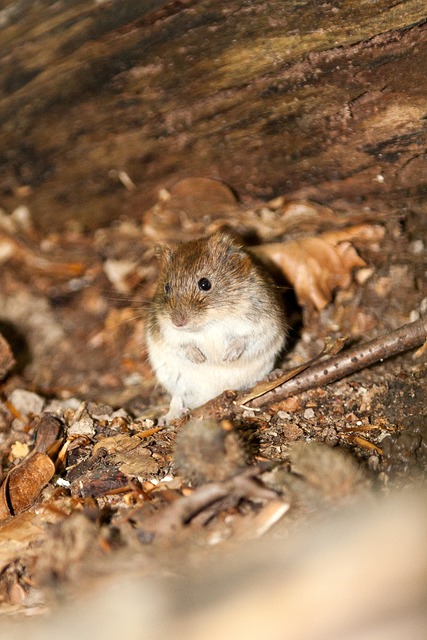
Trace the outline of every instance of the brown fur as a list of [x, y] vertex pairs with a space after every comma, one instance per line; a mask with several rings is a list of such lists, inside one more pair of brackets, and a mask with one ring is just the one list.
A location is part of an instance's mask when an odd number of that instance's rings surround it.
[[[149, 322], [149, 330], [157, 337], [159, 333], [157, 318], [160, 314], [166, 314], [173, 318], [179, 316], [187, 322], [191, 322], [204, 315], [207, 309], [217, 308], [219, 314], [238, 314], [241, 301], [250, 299], [251, 303], [247, 314], [253, 314], [254, 319], [261, 309], [267, 309], [274, 316], [282, 316], [284, 325], [284, 314], [279, 292], [269, 274], [248, 252], [239, 242], [228, 233], [221, 231], [217, 231], [209, 237], [182, 243], [172, 250], [168, 245], [158, 246], [157, 251], [160, 261], [160, 271], [158, 283], [152, 304]], [[197, 284], [203, 276], [212, 282], [212, 288], [208, 291], [201, 291]], [[164, 287], [168, 283], [170, 287], [170, 293], [166, 295]]]

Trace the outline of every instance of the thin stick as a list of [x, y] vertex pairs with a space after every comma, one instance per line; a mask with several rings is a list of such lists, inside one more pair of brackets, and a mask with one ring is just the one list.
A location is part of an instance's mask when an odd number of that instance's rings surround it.
[[297, 367], [283, 373], [277, 378], [271, 381], [267, 380], [256, 384], [247, 394], [242, 397], [239, 397], [239, 404], [243, 405], [259, 396], [261, 396], [274, 389], [282, 385], [290, 379], [295, 377], [318, 361], [326, 355], [335, 355], [341, 351], [344, 345], [345, 339], [341, 338], [334, 341], [325, 341], [325, 344], [321, 352], [308, 361]]
[[[421, 345], [427, 340], [427, 319], [423, 318], [415, 322], [407, 324], [389, 333], [361, 345], [356, 346], [314, 366], [292, 379], [264, 395], [253, 400], [251, 406], [257, 407], [274, 402], [304, 391], [331, 383], [380, 361]], [[238, 397], [235, 402], [239, 404]]]

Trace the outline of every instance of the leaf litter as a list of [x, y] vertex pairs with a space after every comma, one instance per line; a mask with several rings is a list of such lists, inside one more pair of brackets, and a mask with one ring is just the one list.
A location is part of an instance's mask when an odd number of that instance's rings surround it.
[[227, 225], [242, 236], [261, 260], [274, 262], [295, 298], [289, 307], [292, 346], [281, 364], [283, 371], [261, 389], [262, 394], [285, 381], [289, 370], [306, 368], [325, 342], [360, 344], [424, 317], [426, 293], [422, 287], [420, 258], [400, 229], [399, 221], [370, 210], [337, 212], [308, 201], [287, 202], [284, 198], [251, 206], [240, 204], [228, 186], [210, 179], [188, 179], [161, 193], [157, 204], [142, 215], [141, 222], [123, 220], [90, 236], [78, 231], [43, 236], [30, 225], [24, 229], [0, 223], [1, 288], [0, 301], [0, 372], [2, 379], [0, 410], [0, 443], [2, 458], [0, 545], [0, 598], [4, 612], [44, 614], [64, 599], [78, 599], [82, 586], [112, 576], [185, 574], [186, 565], [209, 568], [215, 553], [234, 554], [246, 540], [273, 536], [287, 540], [354, 502], [370, 503], [394, 487], [409, 487], [423, 480], [426, 466], [427, 420], [425, 413], [425, 352], [415, 361], [405, 352], [325, 386], [318, 385], [287, 398], [279, 397], [254, 407], [259, 390], [239, 400], [231, 391], [167, 429], [155, 426], [168, 400], [155, 383], [147, 362], [144, 341], [144, 318], [156, 277], [154, 246], [157, 241], [188, 240]]

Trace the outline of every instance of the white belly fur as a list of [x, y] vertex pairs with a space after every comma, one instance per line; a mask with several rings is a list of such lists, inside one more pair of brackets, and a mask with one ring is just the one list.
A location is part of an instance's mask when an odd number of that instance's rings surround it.
[[[179, 397], [184, 407], [193, 408], [201, 405], [226, 389], [243, 389], [249, 387], [269, 373], [274, 366], [275, 358], [285, 342], [284, 330], [270, 318], [260, 318], [257, 324], [247, 320], [238, 322], [234, 319], [206, 326], [197, 331], [181, 330], [166, 322], [162, 327], [163, 339], [155, 340], [149, 335], [147, 337], [150, 359], [159, 381], [175, 399]], [[240, 358], [231, 362], [224, 362], [223, 358], [229, 341], [237, 337], [244, 337], [246, 346]], [[206, 357], [206, 361], [201, 363], [193, 363], [185, 355], [184, 347], [190, 343], [196, 345]]]

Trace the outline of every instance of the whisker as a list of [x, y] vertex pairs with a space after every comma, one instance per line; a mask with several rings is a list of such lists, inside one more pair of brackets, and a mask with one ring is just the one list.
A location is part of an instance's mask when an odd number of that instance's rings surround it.
[[144, 315], [140, 315], [132, 316], [131, 318], [127, 318], [114, 323], [115, 324], [109, 325], [108, 329], [114, 329], [119, 326], [125, 324], [132, 322], [134, 322], [137, 320], [146, 318], [145, 313]]
[[275, 287], [277, 289], [283, 292], [288, 291], [292, 291], [293, 289], [294, 288], [288, 285], [280, 285], [276, 284]]

